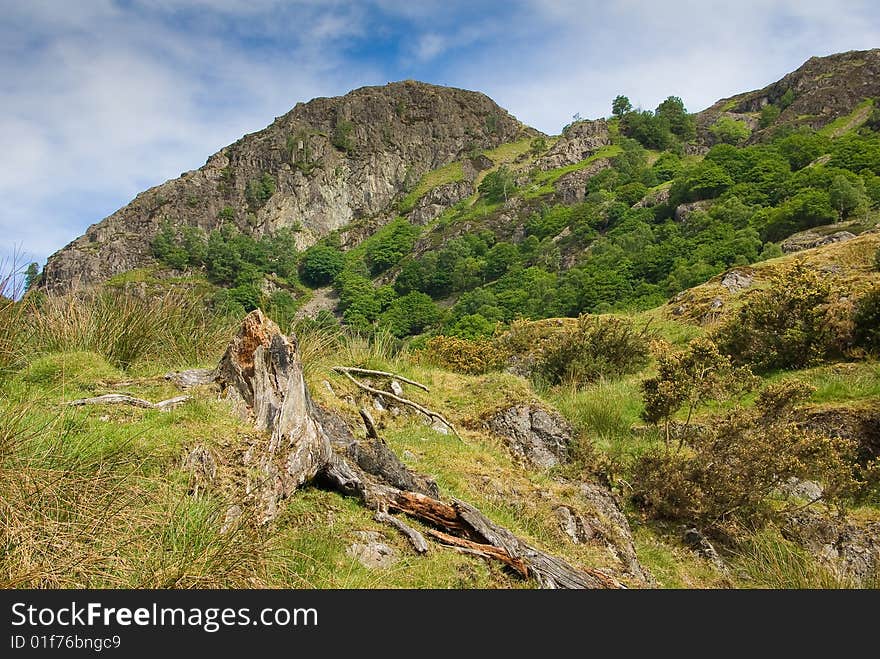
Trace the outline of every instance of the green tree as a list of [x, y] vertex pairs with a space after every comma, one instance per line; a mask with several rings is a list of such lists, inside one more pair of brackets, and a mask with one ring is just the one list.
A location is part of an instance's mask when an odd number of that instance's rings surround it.
[[441, 312], [428, 295], [418, 292], [412, 292], [395, 300], [381, 317], [381, 322], [394, 336], [403, 337], [420, 333], [430, 327], [439, 323], [442, 317]]
[[709, 128], [709, 132], [718, 140], [723, 143], [734, 145], [744, 142], [751, 134], [751, 130], [744, 122], [738, 121], [726, 116], [722, 116]]
[[344, 255], [338, 249], [324, 245], [315, 245], [304, 252], [300, 265], [300, 270], [303, 281], [315, 286], [322, 286], [330, 283], [342, 270], [345, 264]]
[[633, 107], [627, 96], [619, 95], [614, 98], [612, 105], [612, 112], [614, 116], [619, 118], [632, 111]]
[[767, 104], [762, 107], [758, 126], [763, 129], [769, 126], [778, 118], [781, 113], [780, 109], [777, 105], [771, 104]]
[[829, 198], [831, 205], [839, 214], [840, 219], [844, 220], [853, 212], [867, 204], [867, 196], [865, 192], [864, 184], [860, 178], [855, 178], [853, 182], [843, 174], [838, 174], [834, 178], [829, 189]]
[[656, 108], [655, 115], [658, 119], [667, 123], [671, 132], [682, 140], [686, 141], [694, 138], [696, 134], [695, 120], [687, 112], [682, 99], [676, 96], [669, 96]]
[[25, 291], [30, 290], [39, 280], [39, 264], [35, 262], [30, 263], [25, 271]]
[[507, 200], [516, 188], [514, 175], [504, 164], [496, 170], [487, 174], [480, 184], [478, 189], [480, 193], [485, 199], [491, 203], [496, 203]]

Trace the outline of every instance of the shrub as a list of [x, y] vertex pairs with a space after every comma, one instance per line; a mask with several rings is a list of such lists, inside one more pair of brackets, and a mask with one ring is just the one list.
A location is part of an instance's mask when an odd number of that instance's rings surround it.
[[604, 377], [613, 377], [636, 371], [647, 363], [649, 355], [649, 334], [646, 327], [638, 331], [633, 322], [628, 319], [583, 315], [578, 318], [576, 326], [560, 335], [557, 341], [548, 346], [537, 364], [537, 373], [551, 384], [567, 383], [578, 386], [590, 383]]
[[245, 194], [246, 199], [249, 205], [252, 209], [258, 209], [265, 205], [268, 200], [275, 194], [276, 188], [276, 181], [270, 174], [265, 173], [258, 179], [253, 179], [249, 181], [246, 187]]
[[326, 245], [315, 245], [304, 252], [300, 265], [301, 276], [304, 282], [317, 286], [327, 285], [341, 272], [345, 264], [344, 256], [340, 250]]
[[657, 424], [663, 423], [667, 447], [670, 440], [670, 428], [674, 415], [683, 408], [688, 409], [683, 429], [679, 434], [680, 444], [688, 432], [692, 417], [697, 408], [710, 400], [721, 400], [741, 395], [753, 387], [756, 380], [747, 367], [736, 368], [729, 357], [722, 354], [711, 340], [704, 338], [692, 340], [685, 351], [673, 351], [668, 344], [661, 344], [661, 352], [658, 358], [658, 375], [641, 382], [645, 408], [641, 417], [650, 423]]
[[769, 126], [778, 118], [781, 113], [781, 111], [778, 106], [771, 104], [766, 104], [761, 110], [761, 112], [758, 126], [763, 129]]
[[338, 120], [334, 128], [331, 138], [331, 143], [339, 149], [346, 152], [350, 152], [354, 150], [354, 141], [352, 135], [354, 129], [354, 125], [351, 121], [345, 120]]
[[866, 294], [857, 302], [854, 320], [854, 340], [856, 345], [872, 355], [880, 356], [880, 288], [876, 288]]
[[480, 184], [478, 189], [481, 195], [490, 203], [498, 203], [507, 200], [516, 188], [515, 179], [514, 175], [506, 166], [502, 165], [496, 170], [487, 174]]
[[738, 121], [726, 116], [722, 116], [709, 128], [709, 132], [719, 141], [723, 143], [735, 145], [739, 144], [746, 140], [751, 134], [751, 130], [744, 122]]
[[763, 371], [775, 368], [800, 368], [843, 353], [851, 341], [851, 321], [847, 305], [839, 299], [837, 291], [801, 261], [792, 268], [774, 277], [768, 289], [754, 292], [739, 311], [716, 331], [714, 338], [720, 350], [729, 355], [735, 363], [746, 364]]
[[423, 352], [427, 359], [440, 366], [456, 372], [468, 374], [480, 374], [503, 368], [507, 359], [507, 353], [499, 347], [490, 339], [485, 338], [475, 339], [468, 339], [441, 335], [434, 337], [428, 341]]
[[634, 501], [654, 517], [682, 521], [710, 531], [735, 534], [744, 528], [758, 527], [780, 514], [780, 507], [771, 503], [770, 495], [791, 477], [822, 482], [825, 500], [841, 504], [857, 490], [853, 472], [853, 445], [849, 440], [829, 438], [799, 426], [794, 406], [811, 392], [811, 388], [801, 382], [791, 381], [768, 386], [762, 391], [753, 407], [745, 409], [739, 407], [706, 423], [703, 431], [688, 436], [686, 450], [655, 449], [638, 458], [634, 471], [635, 488]]

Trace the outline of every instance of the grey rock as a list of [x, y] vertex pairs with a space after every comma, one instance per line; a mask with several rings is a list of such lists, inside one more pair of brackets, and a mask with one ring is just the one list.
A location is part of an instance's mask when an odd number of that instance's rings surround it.
[[634, 208], [649, 208], [669, 202], [671, 186], [667, 186], [655, 191], [647, 193], [644, 198], [635, 204], [634, 203]]
[[815, 501], [820, 499], [823, 495], [823, 489], [821, 485], [814, 481], [806, 480], [802, 480], [795, 477], [791, 477], [779, 487], [779, 491], [783, 496], [808, 501]]
[[354, 533], [359, 540], [346, 547], [346, 553], [357, 560], [365, 567], [369, 569], [386, 569], [394, 565], [398, 559], [396, 550], [382, 541], [383, 536], [375, 531], [358, 531]]
[[712, 204], [711, 200], [700, 200], [681, 204], [677, 206], [674, 212], [674, 220], [678, 222], [686, 222], [688, 217], [695, 211], [703, 211], [709, 208]]
[[728, 569], [715, 548], [705, 535], [696, 528], [692, 527], [684, 530], [682, 537], [684, 544], [711, 562], [722, 572], [727, 573]]
[[802, 546], [841, 578], [857, 585], [867, 585], [873, 583], [880, 575], [880, 522], [866, 522], [830, 516], [812, 508], [806, 508], [787, 515], [782, 531], [784, 537]]
[[424, 225], [439, 217], [444, 211], [459, 202], [471, 196], [475, 190], [472, 182], [465, 180], [441, 185], [434, 188], [420, 198], [413, 209], [409, 214], [409, 218], [413, 224]]
[[814, 230], [806, 230], [792, 235], [779, 244], [783, 252], [790, 253], [834, 243], [845, 242], [857, 237], [853, 233], [844, 230], [824, 235]]
[[627, 573], [631, 575], [641, 584], [652, 587], [656, 586], [656, 582], [648, 569], [642, 566], [637, 556], [630, 526], [626, 517], [623, 513], [618, 497], [605, 487], [592, 483], [581, 483], [579, 487], [581, 520], [579, 524], [582, 528], [581, 536], [588, 542], [602, 542], [618, 559]]
[[399, 397], [403, 397], [404, 392], [401, 384], [397, 381], [392, 379], [389, 384], [392, 393]]
[[724, 275], [720, 283], [731, 293], [735, 293], [748, 288], [752, 286], [754, 281], [754, 277], [747, 273], [737, 270], [732, 270]]
[[612, 166], [610, 160], [606, 158], [599, 158], [585, 167], [560, 177], [556, 184], [557, 195], [560, 197], [563, 203], [570, 204], [582, 202], [585, 198], [587, 182], [599, 172]]
[[566, 420], [560, 415], [533, 404], [521, 404], [497, 412], [488, 422], [488, 426], [491, 431], [505, 439], [511, 453], [535, 467], [548, 468], [559, 464], [568, 460], [568, 447], [572, 440], [572, 429]]
[[610, 137], [607, 124], [603, 118], [595, 121], [582, 121], [572, 124], [546, 154], [538, 160], [537, 167], [545, 171], [577, 163], [585, 159], [597, 151], [602, 147], [610, 144]]

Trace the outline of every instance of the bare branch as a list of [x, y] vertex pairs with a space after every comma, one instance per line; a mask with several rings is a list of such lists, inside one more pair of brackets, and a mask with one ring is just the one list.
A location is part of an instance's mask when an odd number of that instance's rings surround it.
[[410, 400], [385, 391], [379, 390], [364, 384], [356, 379], [343, 367], [334, 367], [334, 370], [344, 375], [358, 387], [375, 395], [385, 397], [411, 407], [425, 415], [431, 419], [437, 419], [451, 430], [456, 437], [464, 443], [463, 439], [455, 427], [441, 415], [418, 404]]
[[429, 547], [423, 535], [418, 531], [410, 527], [398, 518], [380, 511], [373, 517], [377, 521], [391, 525], [407, 537], [417, 553], [423, 554], [427, 552]]
[[382, 371], [350, 367], [335, 366], [332, 370], [339, 372], [357, 373], [367, 375], [373, 375], [394, 378], [420, 388], [429, 393], [429, 388], [425, 385], [393, 373]]

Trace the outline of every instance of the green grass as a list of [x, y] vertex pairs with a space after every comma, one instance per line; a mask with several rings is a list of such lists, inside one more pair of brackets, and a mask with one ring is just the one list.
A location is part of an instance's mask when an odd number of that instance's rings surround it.
[[852, 112], [848, 115], [843, 117], [839, 117], [822, 128], [817, 132], [822, 135], [833, 138], [837, 138], [857, 128], [866, 121], [874, 104], [874, 98], [866, 98], [856, 106]]
[[826, 365], [804, 370], [774, 374], [770, 380], [799, 379], [816, 387], [816, 391], [811, 395], [810, 401], [816, 403], [837, 403], [880, 398], [880, 365], [876, 362], [855, 362]]
[[827, 589], [852, 588], [858, 585], [837, 575], [822, 565], [806, 550], [784, 539], [776, 529], [768, 528], [753, 536], [739, 553], [735, 564], [745, 577], [743, 585], [760, 588], [783, 589]]
[[405, 214], [412, 210], [418, 200], [433, 189], [442, 185], [463, 180], [464, 176], [463, 169], [463, 165], [461, 161], [455, 161], [425, 174], [418, 183], [404, 198], [400, 203], [399, 208], [400, 213]]

